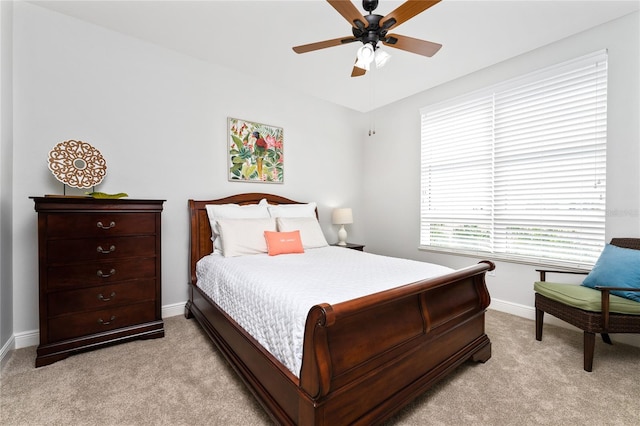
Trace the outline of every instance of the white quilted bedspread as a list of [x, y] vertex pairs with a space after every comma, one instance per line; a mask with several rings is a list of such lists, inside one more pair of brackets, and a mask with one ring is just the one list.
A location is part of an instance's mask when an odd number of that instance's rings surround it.
[[376, 255], [343, 248], [329, 246], [308, 250], [303, 254], [293, 254], [274, 256], [263, 254], [226, 258], [218, 254], [212, 254], [201, 259], [197, 264], [197, 283], [216, 303], [295, 375], [299, 376], [301, 365], [304, 327], [307, 315], [312, 306], [321, 303], [334, 304], [376, 292], [451, 272], [453, 270], [440, 265]]

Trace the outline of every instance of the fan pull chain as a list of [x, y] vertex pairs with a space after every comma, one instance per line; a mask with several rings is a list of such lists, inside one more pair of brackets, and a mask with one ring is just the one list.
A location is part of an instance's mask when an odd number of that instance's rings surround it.
[[[375, 85], [374, 76], [376, 73], [373, 66], [369, 73], [370, 95], [370, 105], [373, 107], [375, 100]], [[369, 114], [370, 114], [370, 122], [369, 129], [368, 133], [369, 137], [376, 134], [375, 125], [375, 114], [372, 110]]]

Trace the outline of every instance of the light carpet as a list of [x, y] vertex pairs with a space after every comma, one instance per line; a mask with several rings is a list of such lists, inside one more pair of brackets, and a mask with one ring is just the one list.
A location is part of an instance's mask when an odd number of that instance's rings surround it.
[[[196, 321], [177, 316], [165, 319], [166, 337], [159, 339], [133, 342], [75, 355], [49, 366], [34, 368], [35, 346], [15, 351], [2, 370], [0, 389], [0, 425], [271, 425], [270, 419], [199, 327]], [[492, 342], [492, 357], [486, 364], [466, 363], [391, 419], [388, 425], [640, 425], [640, 348], [619, 344], [609, 346], [598, 340], [595, 351], [594, 372], [588, 373], [582, 369], [582, 333], [546, 324], [542, 342], [536, 342], [533, 321], [491, 310], [487, 314], [486, 331]]]

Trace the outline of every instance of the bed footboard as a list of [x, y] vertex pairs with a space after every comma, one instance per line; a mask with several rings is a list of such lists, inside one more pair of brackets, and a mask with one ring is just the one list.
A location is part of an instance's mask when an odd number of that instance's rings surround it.
[[484, 278], [486, 271], [495, 269], [493, 263], [484, 261], [476, 265], [442, 276], [334, 305], [322, 304], [311, 308], [306, 323], [300, 386], [306, 397], [301, 399], [299, 410], [299, 424], [371, 424], [383, 421], [466, 360], [484, 362], [491, 357], [491, 345], [484, 328], [484, 313], [490, 302]]

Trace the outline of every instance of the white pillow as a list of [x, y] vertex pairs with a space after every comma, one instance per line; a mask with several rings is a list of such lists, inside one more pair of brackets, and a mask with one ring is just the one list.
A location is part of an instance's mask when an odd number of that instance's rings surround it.
[[268, 249], [264, 233], [266, 231], [276, 231], [276, 224], [274, 218], [261, 218], [259, 219], [218, 219], [217, 224], [220, 234], [219, 240], [221, 240], [222, 251], [223, 257], [231, 257], [263, 253], [267, 253]]
[[218, 237], [220, 234], [216, 223], [218, 219], [238, 219], [261, 218], [269, 218], [269, 212], [267, 208], [268, 204], [266, 199], [262, 199], [258, 204], [243, 205], [233, 204], [205, 205], [212, 232], [212, 240], [214, 243], [214, 249], [221, 250], [221, 244]]
[[288, 204], [272, 205], [268, 205], [268, 209], [270, 216], [275, 218], [280, 217], [311, 217], [316, 218], [316, 208], [317, 206], [315, 202], [312, 202], [307, 204]]
[[283, 232], [287, 232], [299, 230], [304, 250], [305, 249], [316, 248], [328, 246], [328, 244], [318, 221], [315, 217], [278, 217], [276, 220], [278, 231]]

